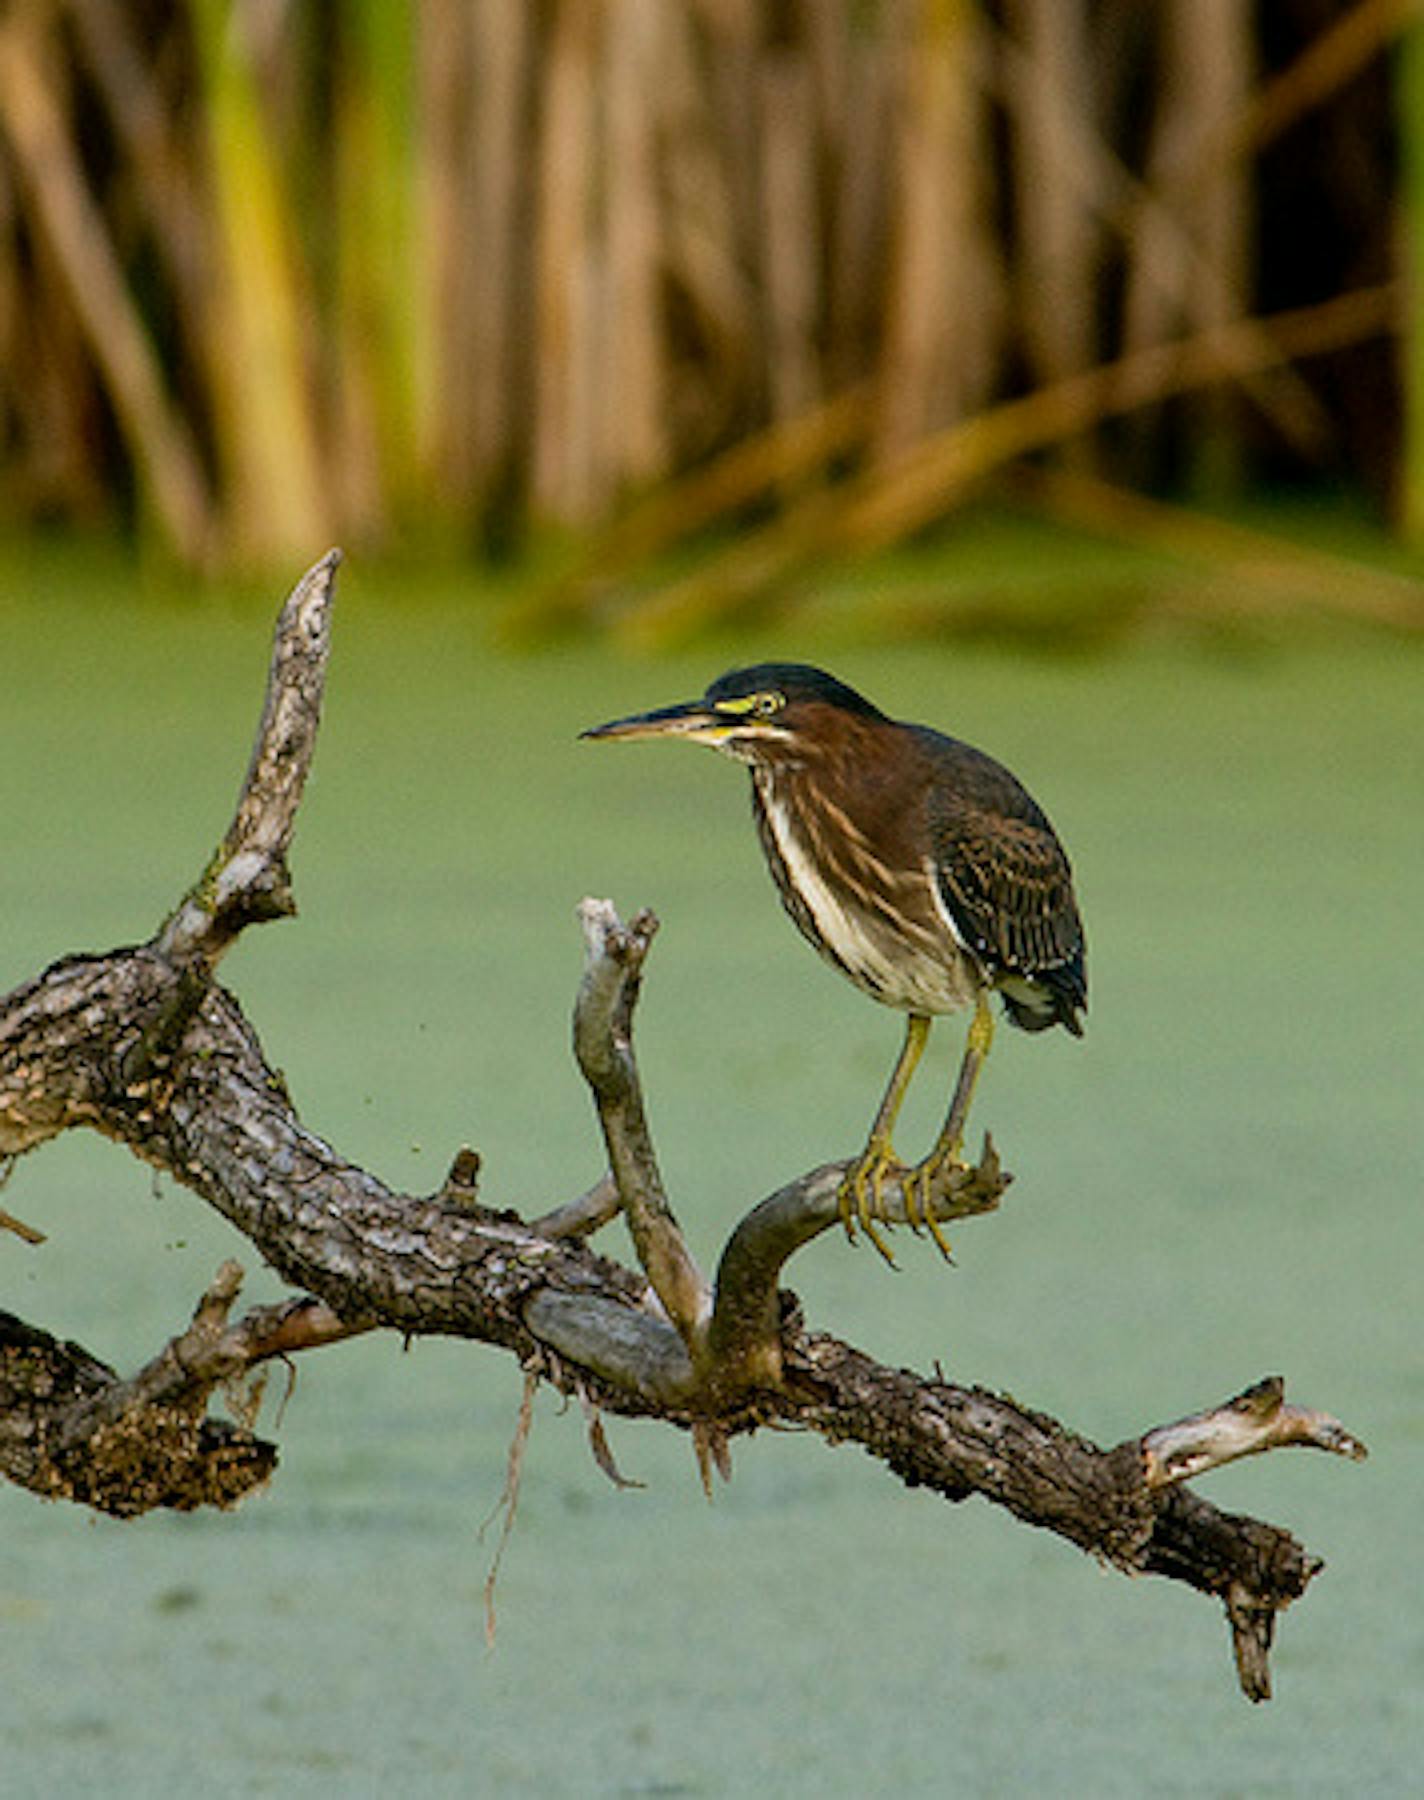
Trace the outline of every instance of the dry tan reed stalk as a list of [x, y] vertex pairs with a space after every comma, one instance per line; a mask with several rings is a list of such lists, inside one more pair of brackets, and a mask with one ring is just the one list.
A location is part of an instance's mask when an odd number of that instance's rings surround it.
[[534, 302], [536, 374], [531, 475], [534, 505], [548, 517], [587, 521], [595, 498], [593, 395], [590, 390], [595, 280], [591, 211], [593, 173], [597, 165], [597, 119], [593, 101], [602, 9], [583, 0], [555, 0], [543, 74], [543, 119], [537, 143], [537, 235]]
[[37, 228], [46, 240], [105, 383], [135, 463], [157, 513], [182, 556], [201, 566], [214, 544], [214, 521], [200, 460], [185, 421], [171, 403], [152, 341], [130, 294], [104, 218], [95, 205], [77, 161], [73, 139], [51, 84], [45, 49], [34, 15], [22, 9], [0, 23], [0, 121], [24, 182], [25, 196]]
[[877, 454], [888, 459], [925, 434], [962, 416], [985, 398], [993, 375], [999, 277], [984, 218], [981, 97], [976, 77], [980, 19], [968, 0], [923, 0], [918, 38], [906, 48], [893, 180], [895, 187], [879, 380], [881, 407], [876, 439]]
[[[1207, 332], [1244, 317], [1249, 310], [1250, 277], [1248, 235], [1251, 222], [1250, 169], [1235, 159], [1215, 165], [1208, 175], [1142, 215], [1141, 228], [1131, 240], [1122, 349], [1128, 354], [1188, 332]], [[1163, 63], [1173, 76], [1160, 90], [1148, 176], [1148, 186], [1160, 191], [1171, 169], [1192, 160], [1193, 146], [1239, 114], [1247, 97], [1251, 51], [1250, 19], [1244, 0], [1174, 0], [1160, 10]], [[1230, 424], [1236, 396], [1221, 389], [1199, 396], [1195, 458], [1199, 472], [1216, 471], [1213, 486], [1230, 479], [1227, 467], [1239, 464]]]
[[[1084, 14], [1053, 0], [1013, 0], [1008, 15], [1025, 47], [1019, 103], [1010, 116], [1016, 140], [1013, 164], [1018, 220], [1015, 301], [1030, 368], [1042, 382], [1058, 381], [1092, 364], [1094, 355], [1094, 298], [1098, 235], [1091, 198], [1075, 175], [1075, 131], [1069, 120], [1089, 120], [1093, 113], [1090, 56]], [[1073, 461], [1080, 461], [1089, 447], [1080, 441]]]
[[600, 454], [615, 489], [626, 483], [645, 485], [669, 467], [667, 347], [660, 307], [662, 236], [657, 173], [658, 71], [665, 12], [660, 0], [624, 0], [609, 11], [602, 76], [607, 95], [606, 307], [607, 339], [599, 402]]
[[78, 47], [111, 119], [118, 142], [128, 162], [143, 209], [153, 226], [152, 243], [173, 285], [180, 328], [190, 333], [204, 316], [211, 285], [211, 236], [191, 162], [172, 108], [162, 88], [151, 45], [145, 43], [130, 12], [114, 0], [69, 0], [67, 10], [73, 21]]
[[756, 85], [761, 127], [759, 231], [765, 246], [767, 384], [773, 420], [799, 417], [815, 403], [820, 385], [815, 350], [819, 297], [819, 242], [816, 191], [816, 138], [811, 71], [804, 59], [787, 54], [770, 54], [761, 60]]
[[261, 21], [253, 8], [230, 9], [219, 0], [189, 0], [201, 81], [216, 278], [203, 324], [205, 359], [216, 452], [227, 485], [226, 524], [230, 551], [245, 562], [303, 558], [331, 537], [320, 426], [309, 368], [306, 333], [316, 311], [302, 254], [293, 191], [271, 123], [270, 62], [262, 62], [254, 31]]

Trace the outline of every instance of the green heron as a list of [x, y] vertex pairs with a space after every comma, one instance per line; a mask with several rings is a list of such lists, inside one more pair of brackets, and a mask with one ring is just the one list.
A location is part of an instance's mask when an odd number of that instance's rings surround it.
[[[1044, 813], [1008, 769], [981, 751], [927, 727], [893, 720], [855, 691], [821, 670], [799, 664], [768, 663], [729, 672], [713, 682], [701, 699], [615, 720], [581, 734], [596, 739], [672, 737], [709, 746], [748, 765], [759, 839], [785, 908], [808, 941], [863, 992], [908, 1014], [905, 1039], [862, 1153], [848, 1169], [838, 1200], [851, 1239], [858, 1224], [889, 1259], [875, 1221], [889, 1225], [882, 1192], [887, 1179], [901, 1184], [905, 1216], [916, 1230], [925, 1224], [945, 1251], [930, 1196], [956, 1165], [971, 1097], [994, 1032], [988, 992], [996, 989], [1012, 1023], [1033, 1033], [1059, 1024], [1078, 1037], [1087, 1002], [1084, 941], [1067, 855]], [[975, 1013], [945, 1124], [928, 1156], [911, 1170], [898, 1162], [890, 1139], [907, 1088], [927, 1042], [932, 1017], [971, 1007]]]

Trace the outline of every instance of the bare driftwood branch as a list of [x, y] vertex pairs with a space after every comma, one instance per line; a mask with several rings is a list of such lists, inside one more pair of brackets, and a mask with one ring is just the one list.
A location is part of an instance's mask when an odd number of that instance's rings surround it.
[[[230, 1505], [270, 1476], [277, 1451], [253, 1435], [252, 1369], [374, 1328], [465, 1337], [513, 1352], [527, 1373], [581, 1399], [599, 1460], [606, 1461], [599, 1414], [651, 1415], [691, 1434], [704, 1473], [729, 1472], [728, 1441], [765, 1423], [791, 1424], [862, 1446], [903, 1481], [957, 1501], [976, 1493], [1126, 1572], [1164, 1574], [1220, 1598], [1227, 1612], [1243, 1691], [1266, 1698], [1273, 1622], [1323, 1566], [1280, 1527], [1218, 1511], [1182, 1482], [1233, 1457], [1300, 1442], [1358, 1458], [1364, 1447], [1328, 1415], [1286, 1404], [1274, 1378], [1218, 1408], [1107, 1449], [1004, 1396], [886, 1367], [833, 1336], [809, 1330], [778, 1278], [794, 1251], [837, 1222], [841, 1162], [811, 1171], [750, 1210], [725, 1246], [714, 1288], [699, 1271], [675, 1223], [648, 1130], [631, 1034], [638, 990], [656, 922], [646, 913], [624, 926], [607, 901], [582, 904], [586, 962], [575, 1010], [575, 1050], [597, 1106], [611, 1171], [586, 1193], [530, 1223], [481, 1202], [479, 1155], [462, 1148], [439, 1191], [426, 1197], [394, 1193], [305, 1128], [234, 997], [213, 978], [220, 955], [245, 926], [293, 911], [285, 858], [319, 723], [337, 557], [332, 553], [301, 581], [280, 617], [262, 724], [233, 822], [202, 876], [147, 944], [62, 960], [0, 1001], [0, 1169], [72, 1126], [100, 1130], [193, 1191], [235, 1225], [300, 1294], [231, 1321], [241, 1272], [224, 1264], [188, 1326], [128, 1381], [82, 1349], [0, 1314], [0, 1474], [35, 1491], [127, 1516], [158, 1506]], [[934, 1202], [941, 1220], [993, 1210], [1009, 1181], [988, 1141], [978, 1166], [958, 1173]], [[596, 1254], [584, 1240], [621, 1210], [640, 1261], [637, 1271]], [[226, 1393], [236, 1424], [205, 1416], [213, 1392]]]

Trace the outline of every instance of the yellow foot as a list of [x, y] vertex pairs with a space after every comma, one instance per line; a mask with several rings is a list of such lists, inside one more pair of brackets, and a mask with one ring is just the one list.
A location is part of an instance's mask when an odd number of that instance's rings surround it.
[[838, 1208], [849, 1240], [854, 1244], [858, 1225], [891, 1267], [897, 1266], [888, 1246], [876, 1228], [876, 1221], [888, 1227], [890, 1223], [885, 1210], [883, 1189], [887, 1179], [902, 1182], [908, 1178], [908, 1172], [895, 1156], [888, 1138], [872, 1137], [863, 1154], [847, 1171], [838, 1190]]
[[906, 1175], [904, 1189], [906, 1212], [916, 1227], [921, 1222], [926, 1226], [946, 1261], [952, 1262], [951, 1246], [942, 1231], [934, 1210], [934, 1198], [949, 1191], [957, 1174], [967, 1173], [967, 1166], [960, 1161], [958, 1142], [940, 1142], [925, 1159]]

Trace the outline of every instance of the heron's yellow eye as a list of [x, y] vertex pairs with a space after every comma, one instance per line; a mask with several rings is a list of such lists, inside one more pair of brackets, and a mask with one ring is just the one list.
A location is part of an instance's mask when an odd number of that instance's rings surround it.
[[779, 691], [769, 690], [750, 695], [721, 699], [714, 702], [715, 711], [739, 717], [749, 715], [768, 716], [781, 709], [785, 702], [784, 696]]

